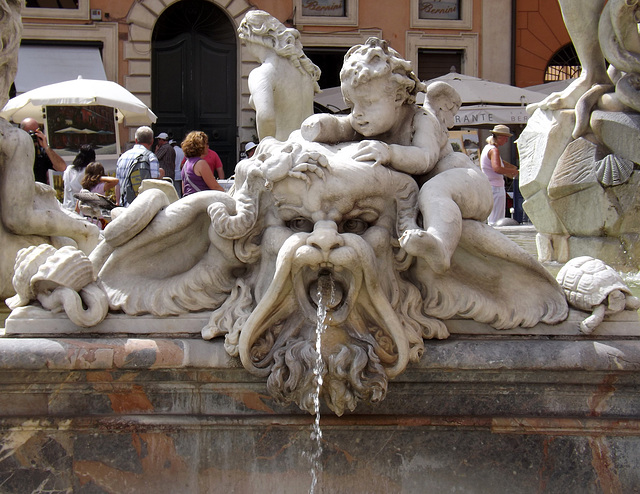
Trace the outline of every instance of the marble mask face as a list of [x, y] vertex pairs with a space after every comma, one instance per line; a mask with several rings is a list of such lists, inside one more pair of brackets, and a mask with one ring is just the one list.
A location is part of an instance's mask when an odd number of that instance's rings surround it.
[[256, 278], [255, 292], [256, 306], [240, 333], [239, 352], [244, 365], [257, 374], [269, 375], [268, 384], [270, 392], [282, 402], [295, 401], [301, 408], [311, 411], [313, 406], [316, 329], [318, 323], [319, 287], [330, 287], [322, 303], [326, 310], [325, 328], [321, 349], [324, 371], [323, 398], [336, 413], [342, 414], [345, 409], [353, 409], [359, 400], [378, 401], [384, 397], [388, 380], [407, 366], [412, 343], [394, 300], [403, 282], [399, 277], [394, 255], [398, 206], [394, 188], [414, 187], [405, 175], [393, 173], [398, 180], [389, 180], [389, 170], [338, 156], [329, 158], [329, 164], [322, 178], [310, 172], [304, 178], [290, 177], [272, 184], [273, 206], [268, 209], [261, 244], [261, 275]]

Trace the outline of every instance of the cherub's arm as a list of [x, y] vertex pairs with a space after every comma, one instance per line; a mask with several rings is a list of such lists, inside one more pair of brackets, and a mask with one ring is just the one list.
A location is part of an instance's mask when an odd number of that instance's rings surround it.
[[315, 114], [309, 117], [302, 123], [301, 130], [301, 134], [304, 139], [312, 142], [333, 143], [354, 141], [358, 138], [358, 134], [351, 126], [348, 115]]
[[448, 140], [442, 132], [440, 124], [434, 116], [426, 114], [418, 113], [414, 119], [414, 135], [411, 145], [387, 144], [381, 141], [367, 140], [361, 143], [354, 157], [360, 161], [372, 161], [377, 164], [387, 165], [398, 171], [416, 175], [428, 173], [436, 164], [441, 154], [443, 146], [448, 145]]

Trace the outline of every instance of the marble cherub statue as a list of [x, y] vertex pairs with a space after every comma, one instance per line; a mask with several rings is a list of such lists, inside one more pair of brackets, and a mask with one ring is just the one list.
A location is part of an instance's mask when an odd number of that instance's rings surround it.
[[[58, 247], [74, 243], [87, 254], [96, 246], [99, 240], [99, 231], [98, 227], [80, 218], [71, 216], [63, 211], [51, 187], [35, 182], [33, 171], [34, 147], [32, 139], [26, 132], [15, 127], [0, 117], [0, 205], [0, 244], [2, 248], [0, 256], [0, 296], [7, 297], [16, 293], [11, 283], [16, 255], [19, 249], [48, 242]], [[22, 29], [20, 11], [23, 1], [9, 0], [0, 4], [0, 26], [3, 42], [0, 51], [0, 107], [4, 106], [8, 100], [9, 91], [17, 70], [17, 59]]]
[[415, 104], [415, 93], [425, 90], [425, 86], [413, 73], [410, 63], [404, 59], [384, 41], [377, 38], [369, 38], [365, 44], [352, 47], [346, 55], [340, 75], [343, 96], [352, 113], [348, 115], [317, 114], [307, 119], [301, 127], [302, 136], [313, 142], [335, 143], [349, 141], [360, 141], [354, 156], [355, 160], [386, 166], [415, 176], [422, 185], [419, 196], [419, 207], [422, 217], [423, 229], [411, 229], [403, 232], [399, 243], [411, 255], [424, 258], [436, 272], [442, 273], [449, 269], [451, 258], [460, 238], [463, 219], [486, 220], [492, 208], [491, 188], [485, 174], [463, 153], [454, 152], [448, 140], [448, 130], [461, 103], [460, 97], [454, 89], [445, 83], [435, 83], [426, 88], [426, 100], [423, 108]]
[[317, 81], [320, 76], [320, 69], [303, 53], [298, 30], [286, 27], [268, 13], [260, 10], [252, 10], [246, 14], [238, 29], [239, 37], [242, 43], [261, 64], [250, 72], [248, 82], [251, 95], [249, 104], [256, 110], [256, 123], [259, 139], [270, 136], [282, 141], [286, 140], [291, 132], [299, 129], [304, 119], [313, 114], [313, 106], [314, 94], [320, 91]]

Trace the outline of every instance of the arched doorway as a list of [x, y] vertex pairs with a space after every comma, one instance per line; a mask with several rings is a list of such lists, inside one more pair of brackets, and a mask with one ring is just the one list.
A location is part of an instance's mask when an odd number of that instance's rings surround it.
[[210, 145], [221, 157], [227, 177], [232, 174], [237, 160], [236, 155], [236, 32], [233, 24], [222, 10], [214, 4], [204, 0], [182, 0], [167, 8], [156, 21], [152, 37], [152, 107], [158, 118], [155, 129], [173, 134], [174, 138], [180, 139], [191, 130], [202, 130], [209, 135]]

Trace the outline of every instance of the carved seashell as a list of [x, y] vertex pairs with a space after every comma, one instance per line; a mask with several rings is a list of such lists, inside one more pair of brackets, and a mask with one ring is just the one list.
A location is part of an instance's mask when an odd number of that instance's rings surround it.
[[53, 253], [39, 268], [37, 273], [32, 277], [31, 282], [32, 288], [35, 293], [53, 290], [59, 286], [64, 286], [78, 292], [87, 285], [95, 281], [96, 279], [92, 264], [88, 257], [81, 251], [73, 247], [65, 246]]
[[614, 186], [623, 184], [627, 182], [633, 172], [634, 166], [634, 162], [630, 160], [617, 156], [613, 154], [609, 154], [595, 164], [596, 168], [596, 175], [601, 184], [605, 186]]
[[38, 271], [41, 265], [45, 263], [49, 257], [56, 253], [56, 249], [47, 243], [35, 246], [31, 246], [21, 249], [17, 254], [14, 266], [14, 275], [12, 280], [16, 295], [7, 300], [7, 305], [12, 309], [23, 306], [28, 304], [30, 300], [35, 299], [35, 295], [31, 281], [33, 277]]

